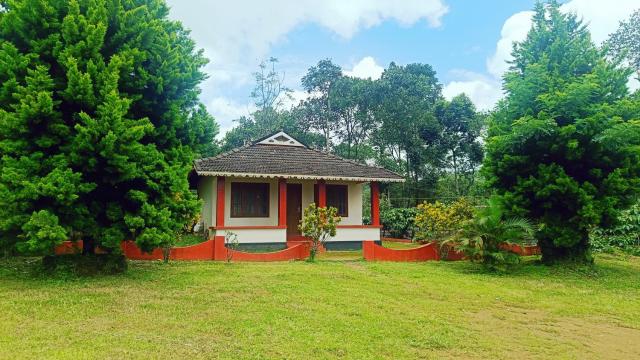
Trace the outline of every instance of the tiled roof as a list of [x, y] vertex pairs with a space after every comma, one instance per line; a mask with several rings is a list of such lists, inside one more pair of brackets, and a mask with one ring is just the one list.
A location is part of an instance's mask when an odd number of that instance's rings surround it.
[[194, 166], [197, 174], [203, 176], [236, 176], [259, 177], [275, 177], [309, 179], [343, 180], [358, 181], [380, 181], [397, 182], [404, 181], [403, 177], [383, 168], [365, 165], [330, 154], [303, 146], [269, 145], [259, 141], [210, 158], [196, 160]]

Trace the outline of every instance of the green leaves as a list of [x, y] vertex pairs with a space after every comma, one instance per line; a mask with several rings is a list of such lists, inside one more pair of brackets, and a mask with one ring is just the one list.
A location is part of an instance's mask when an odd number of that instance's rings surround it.
[[525, 41], [514, 46], [514, 61], [503, 82], [508, 96], [493, 113], [487, 141], [487, 155], [483, 170], [489, 182], [502, 197], [510, 214], [529, 217], [543, 225], [537, 235], [546, 262], [569, 258], [588, 262], [588, 232], [593, 227], [610, 221], [618, 211], [630, 205], [633, 198], [640, 190], [640, 129], [637, 124], [639, 118], [640, 102], [636, 97], [629, 97], [625, 83], [630, 71], [607, 60], [591, 41], [585, 26], [574, 16], [560, 12], [558, 3], [554, 1], [537, 6], [533, 26]]
[[24, 234], [23, 236], [26, 241], [21, 242], [18, 247], [18, 251], [39, 252], [52, 253], [55, 246], [68, 239], [68, 233], [63, 227], [59, 225], [59, 221], [58, 217], [46, 210], [42, 210], [38, 212], [33, 212], [28, 221], [22, 227]]
[[168, 19], [168, 9], [161, 0], [128, 1], [116, 0], [26, 0], [9, 2], [8, 10], [0, 16], [0, 187], [0, 246], [27, 250], [48, 249], [72, 231], [104, 248], [118, 251], [121, 240], [135, 239], [146, 251], [169, 241], [197, 211], [199, 204], [195, 194], [190, 191], [187, 177], [195, 153], [212, 153], [216, 151], [214, 140], [217, 130], [214, 120], [198, 101], [198, 85], [204, 78], [201, 68], [207, 62], [179, 23]]
[[301, 221], [300, 222], [299, 228], [303, 235], [311, 240], [311, 251], [310, 260], [313, 261], [317, 252], [321, 246], [323, 246], [329, 237], [334, 237], [336, 234], [336, 230], [337, 226], [341, 220], [341, 218], [337, 216], [337, 209], [333, 207], [316, 207], [316, 203], [311, 203], [308, 207], [304, 209], [304, 213]]

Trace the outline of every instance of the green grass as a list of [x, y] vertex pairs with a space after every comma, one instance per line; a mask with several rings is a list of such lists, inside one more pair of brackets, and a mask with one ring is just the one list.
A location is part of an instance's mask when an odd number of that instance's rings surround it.
[[481, 358], [637, 358], [640, 354], [640, 258], [599, 256], [595, 270], [546, 267], [529, 262], [511, 275], [487, 274], [467, 262], [369, 263], [357, 260], [270, 263], [162, 262], [131, 261], [129, 272], [123, 275], [86, 278], [34, 275], [37, 258], [0, 260], [0, 358], [194, 358], [265, 359], [347, 358], [352, 359]]

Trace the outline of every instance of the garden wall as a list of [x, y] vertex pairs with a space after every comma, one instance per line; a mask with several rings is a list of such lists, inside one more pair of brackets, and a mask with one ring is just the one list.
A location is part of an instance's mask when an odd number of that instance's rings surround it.
[[[231, 255], [232, 261], [260, 261], [264, 262], [275, 261], [304, 260], [309, 256], [309, 245], [302, 243], [293, 245], [286, 249], [280, 251], [263, 253], [252, 253], [227, 249], [225, 245], [225, 237], [219, 236], [196, 245], [181, 247], [175, 247], [170, 250], [169, 258], [172, 260], [227, 260], [227, 253]], [[162, 249], [155, 249], [149, 253], [144, 252], [131, 241], [126, 241], [121, 244], [122, 251], [126, 258], [133, 260], [159, 260], [163, 259], [163, 253]], [[55, 248], [56, 255], [80, 253], [82, 249], [82, 241], [75, 242], [67, 241]]]
[[363, 256], [366, 261], [388, 261], [411, 262], [418, 261], [439, 260], [438, 252], [436, 243], [431, 243], [412, 249], [391, 249], [378, 245], [373, 241], [363, 241]]

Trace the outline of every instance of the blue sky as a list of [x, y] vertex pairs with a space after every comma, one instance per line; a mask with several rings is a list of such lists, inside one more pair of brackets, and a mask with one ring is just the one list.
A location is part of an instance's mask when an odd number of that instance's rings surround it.
[[[206, 68], [209, 78], [202, 86], [202, 100], [220, 124], [223, 133], [234, 126], [232, 120], [253, 110], [249, 96], [253, 83], [252, 74], [261, 60], [274, 56], [280, 60], [280, 70], [284, 72], [286, 84], [293, 89], [296, 100], [306, 96], [300, 89], [300, 79], [308, 68], [324, 58], [330, 58], [351, 76], [376, 78], [390, 62], [405, 64], [416, 62], [432, 64], [444, 88], [444, 96], [451, 97], [462, 92], [470, 96], [479, 109], [490, 109], [502, 95], [500, 77], [506, 69], [512, 42], [523, 39], [530, 26], [530, 16], [535, 0], [331, 0], [276, 0], [264, 1], [242, 0], [229, 1], [191, 0], [168, 0], [172, 17], [183, 22], [211, 62]], [[640, 8], [640, 0], [615, 0], [616, 6], [611, 6], [611, 1], [593, 0], [564, 0], [563, 10], [577, 13], [588, 23], [594, 40], [599, 43], [615, 30], [619, 21], [628, 17], [634, 9]]]

